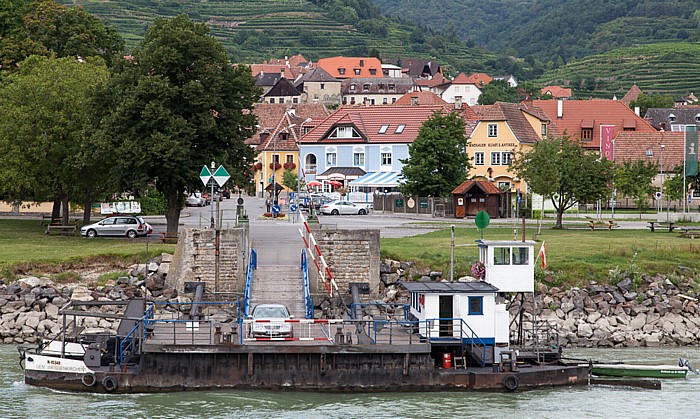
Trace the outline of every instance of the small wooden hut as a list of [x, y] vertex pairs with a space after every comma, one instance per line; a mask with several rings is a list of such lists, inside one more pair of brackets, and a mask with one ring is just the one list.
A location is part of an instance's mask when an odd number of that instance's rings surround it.
[[480, 211], [486, 211], [491, 218], [499, 218], [500, 214], [499, 207], [499, 199], [501, 192], [498, 188], [489, 181], [473, 180], [467, 180], [452, 191], [454, 202], [455, 214], [455, 218], [464, 218], [468, 216], [474, 216]]

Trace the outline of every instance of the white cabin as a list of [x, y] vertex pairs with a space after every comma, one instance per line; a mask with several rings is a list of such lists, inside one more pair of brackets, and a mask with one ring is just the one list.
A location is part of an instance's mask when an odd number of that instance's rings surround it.
[[534, 251], [535, 241], [499, 241], [477, 240], [480, 250], [480, 261], [485, 265], [485, 282], [497, 287], [500, 292], [534, 292]]
[[419, 321], [419, 334], [424, 337], [433, 340], [443, 339], [447, 340], [458, 339], [467, 344], [472, 343], [479, 345], [509, 344], [509, 315], [504, 304], [496, 304], [495, 298], [498, 291], [496, 287], [484, 282], [403, 282], [400, 284], [410, 292], [411, 312]]

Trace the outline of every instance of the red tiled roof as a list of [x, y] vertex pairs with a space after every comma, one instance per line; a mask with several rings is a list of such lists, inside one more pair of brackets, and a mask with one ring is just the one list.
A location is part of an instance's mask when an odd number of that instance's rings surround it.
[[[618, 163], [628, 160], [634, 161], [639, 160], [647, 160], [659, 165], [661, 154], [661, 143], [665, 146], [663, 152], [663, 165], [664, 172], [673, 170], [675, 166], [683, 164], [684, 138], [684, 132], [671, 132], [667, 131], [653, 132], [644, 132], [624, 131], [618, 133], [615, 139], [615, 151], [614, 160]], [[650, 150], [652, 155], [646, 155]]]
[[[275, 149], [286, 151], [298, 150], [296, 143], [302, 134], [302, 128], [308, 128], [313, 127], [327, 117], [331, 113], [322, 103], [294, 104], [292, 108], [289, 104], [280, 104], [258, 103], [253, 111], [258, 118], [258, 133], [252, 138], [248, 140], [247, 144], [257, 144], [258, 151]], [[282, 140], [282, 133], [289, 133], [287, 141]], [[261, 140], [261, 133], [265, 139]], [[290, 129], [290, 125], [295, 125]]]
[[559, 86], [548, 86], [541, 89], [541, 94], [546, 95], [544, 94], [548, 94], [556, 99], [561, 98], [568, 98], [572, 97], [572, 89]]
[[[400, 97], [393, 105], [395, 106], [410, 105], [415, 106], [430, 105], [439, 105], [448, 106], [447, 102], [434, 93], [426, 91], [412, 91], [414, 92], [409, 92]], [[414, 105], [414, 100], [416, 104]]]
[[452, 191], [452, 194], [456, 194], [461, 195], [466, 193], [474, 187], [478, 187], [487, 194], [500, 194], [501, 192], [498, 188], [489, 181], [471, 180], [466, 180]]
[[487, 74], [483, 73], [472, 73], [468, 78], [472, 83], [478, 86], [482, 87], [490, 82], [494, 79]]
[[526, 112], [543, 120], [548, 121], [543, 116], [541, 112], [535, 111], [536, 108], [514, 103], [498, 102], [492, 105], [478, 106], [471, 107], [480, 121], [505, 121], [508, 125], [520, 143], [534, 143], [540, 139], [537, 133], [522, 112]]
[[[654, 132], [655, 130], [650, 124], [636, 114], [621, 101], [596, 99], [592, 100], [532, 100], [533, 105], [542, 109], [552, 122], [549, 132], [550, 135], [562, 135], [566, 134], [572, 138], [580, 140], [583, 125], [593, 125], [592, 141], [581, 142], [586, 149], [600, 149], [601, 125], [613, 125], [615, 133], [623, 132], [625, 124], [630, 126], [633, 120], [636, 132]], [[560, 101], [563, 107], [562, 118], [557, 118], [557, 108]]]
[[[448, 107], [436, 105], [428, 106], [379, 106], [357, 107], [342, 107], [328, 117], [301, 139], [300, 143], [308, 144], [321, 142], [326, 143], [353, 143], [357, 142], [380, 143], [410, 143], [414, 141], [422, 124], [436, 111], [451, 112]], [[352, 125], [364, 137], [360, 139], [330, 139], [326, 138], [336, 125]], [[379, 130], [384, 125], [389, 125], [385, 134], [379, 134]], [[397, 126], [406, 125], [401, 133], [396, 133]]]
[[642, 90], [635, 84], [630, 89], [623, 97], [621, 100], [625, 105], [629, 106], [630, 102], [636, 101], [639, 96], [639, 95], [643, 94]]
[[465, 73], [461, 73], [451, 81], [451, 84], [461, 84], [459, 85], [466, 84], [477, 84], [468, 77]]
[[[322, 68], [334, 77], [340, 79], [360, 77], [382, 78], [383, 74], [380, 60], [373, 57], [344, 57], [340, 56], [338, 57], [323, 58], [317, 61], [316, 66]], [[344, 74], [340, 74], [339, 68], [345, 69]], [[376, 70], [374, 75], [370, 74], [370, 69]], [[355, 69], [360, 69], [360, 74], [355, 74]]]

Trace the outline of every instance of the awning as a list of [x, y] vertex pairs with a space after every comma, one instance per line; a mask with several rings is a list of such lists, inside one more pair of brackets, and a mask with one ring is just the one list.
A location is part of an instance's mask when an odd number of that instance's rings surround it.
[[357, 179], [350, 182], [350, 186], [363, 187], [398, 187], [401, 179], [401, 172], [370, 172], [365, 175]]
[[341, 181], [357, 179], [366, 174], [366, 173], [363, 169], [356, 167], [333, 167], [328, 169], [324, 172], [315, 176], [316, 180], [337, 180]]

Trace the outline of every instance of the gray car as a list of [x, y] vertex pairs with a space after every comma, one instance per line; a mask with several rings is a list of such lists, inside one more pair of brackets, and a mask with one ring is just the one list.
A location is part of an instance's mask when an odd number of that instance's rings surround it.
[[141, 217], [120, 215], [107, 218], [96, 223], [81, 227], [81, 235], [92, 238], [98, 236], [123, 236], [131, 238], [135, 238], [141, 236], [145, 236], [150, 232], [151, 228]]

